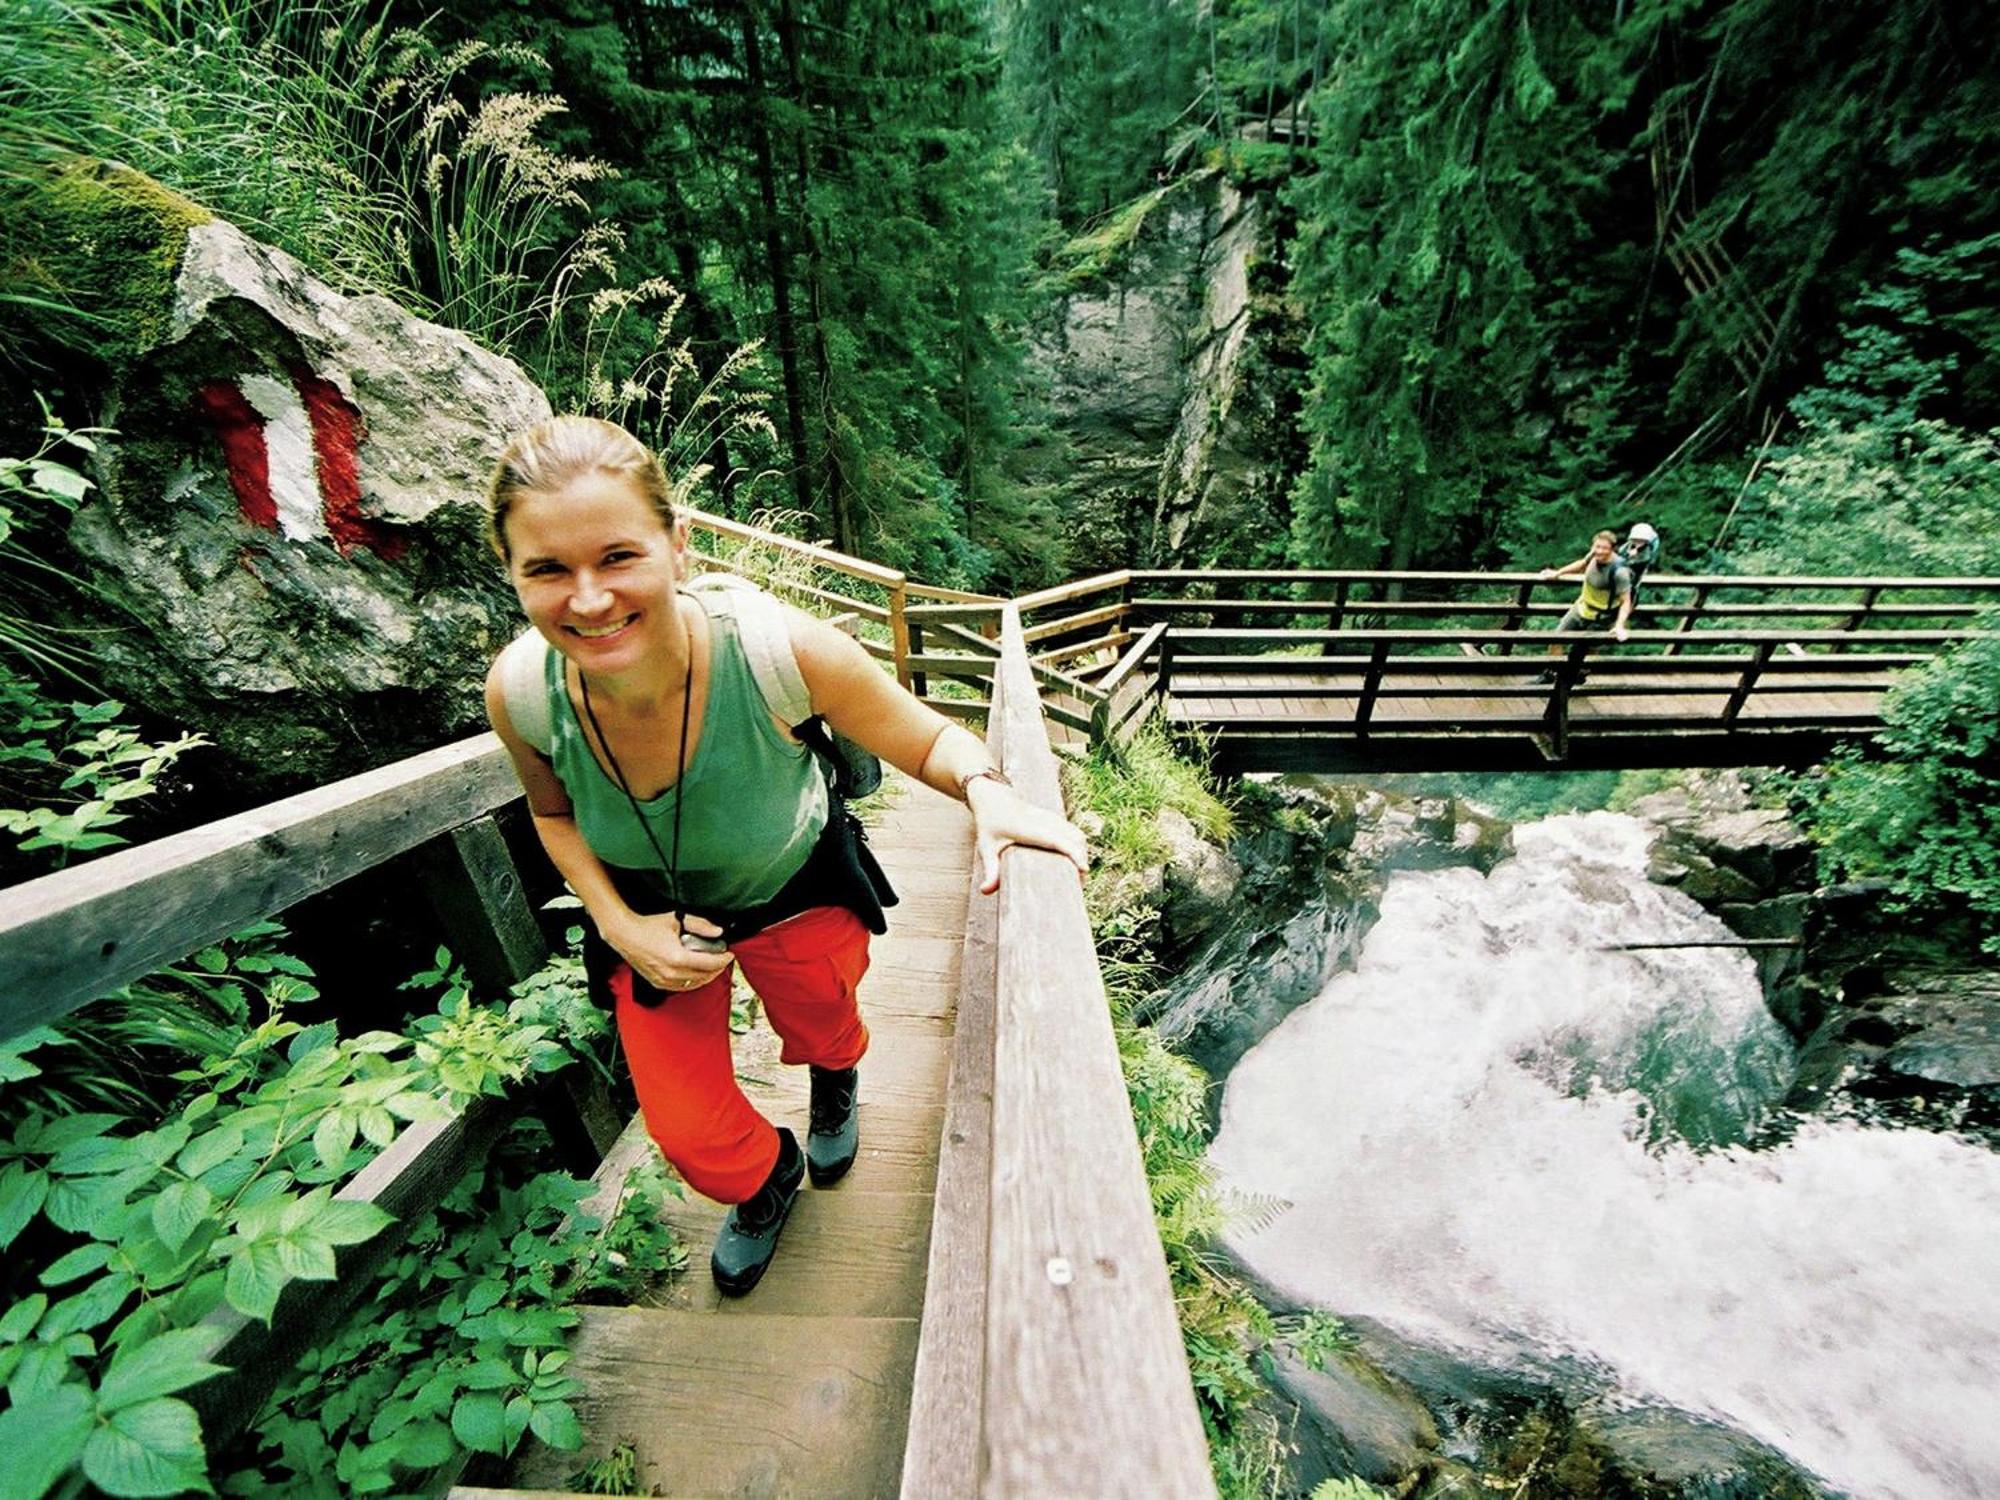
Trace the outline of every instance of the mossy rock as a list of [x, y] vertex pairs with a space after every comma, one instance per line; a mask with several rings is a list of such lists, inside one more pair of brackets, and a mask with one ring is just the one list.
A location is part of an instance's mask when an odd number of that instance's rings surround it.
[[176, 284], [190, 229], [214, 218], [208, 211], [143, 174], [117, 163], [73, 157], [62, 160], [42, 179], [22, 184], [14, 194], [0, 264], [0, 276], [20, 294], [74, 310], [82, 317], [38, 308], [34, 315], [35, 339], [86, 352], [115, 363], [155, 348], [169, 328]]

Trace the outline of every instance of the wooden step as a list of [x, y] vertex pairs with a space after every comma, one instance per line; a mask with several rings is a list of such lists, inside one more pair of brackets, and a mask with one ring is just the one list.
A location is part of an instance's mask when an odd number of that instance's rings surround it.
[[918, 1317], [921, 1312], [933, 1206], [929, 1192], [872, 1192], [846, 1182], [826, 1190], [802, 1189], [768, 1271], [750, 1295], [725, 1299], [716, 1290], [708, 1270], [709, 1253], [727, 1210], [700, 1198], [668, 1203], [664, 1218], [690, 1250], [687, 1270], [637, 1299], [650, 1305], [714, 1313], [734, 1322], [745, 1316], [812, 1315]]
[[585, 1466], [625, 1441], [637, 1450], [640, 1490], [688, 1500], [710, 1497], [767, 1497], [771, 1500], [877, 1500], [897, 1493], [918, 1327], [915, 1319], [745, 1315], [721, 1325], [707, 1314], [665, 1309], [587, 1309], [573, 1341], [572, 1372], [585, 1388], [576, 1405], [588, 1440], [584, 1451], [565, 1454], [538, 1449], [522, 1460], [513, 1481], [517, 1491], [568, 1485]]

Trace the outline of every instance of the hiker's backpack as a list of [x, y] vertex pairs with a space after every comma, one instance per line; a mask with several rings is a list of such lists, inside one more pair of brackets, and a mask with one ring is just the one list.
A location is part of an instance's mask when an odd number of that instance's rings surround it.
[[[1629, 570], [1633, 600], [1636, 608], [1640, 585], [1647, 571], [1659, 556], [1661, 545], [1659, 534], [1649, 524], [1641, 522], [1634, 525], [1628, 534], [1626, 545], [1620, 548], [1619, 557]], [[1645, 544], [1636, 555], [1628, 550], [1635, 539]]]
[[[781, 603], [773, 596], [734, 575], [710, 572], [683, 584], [683, 588], [724, 599], [737, 624], [738, 636], [766, 707], [816, 755], [834, 793], [848, 802], [874, 793], [882, 782], [880, 759], [853, 740], [830, 730], [812, 711], [809, 692], [798, 669]], [[500, 661], [503, 701], [515, 733], [545, 756], [550, 755], [553, 737], [545, 675], [548, 644], [532, 627], [502, 650]]]

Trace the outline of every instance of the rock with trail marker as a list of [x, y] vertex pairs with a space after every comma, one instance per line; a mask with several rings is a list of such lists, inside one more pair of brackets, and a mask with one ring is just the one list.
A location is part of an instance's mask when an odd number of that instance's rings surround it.
[[109, 429], [70, 534], [84, 584], [108, 602], [86, 607], [95, 678], [139, 711], [209, 733], [246, 787], [265, 792], [353, 772], [481, 728], [480, 685], [490, 654], [519, 627], [513, 597], [485, 540], [479, 494], [506, 435], [549, 414], [548, 400], [515, 364], [378, 296], [345, 296], [296, 262], [123, 167], [74, 161], [53, 175], [29, 232], [45, 262], [67, 266], [65, 292], [80, 305], [111, 308], [119, 327], [94, 349], [98, 420]]

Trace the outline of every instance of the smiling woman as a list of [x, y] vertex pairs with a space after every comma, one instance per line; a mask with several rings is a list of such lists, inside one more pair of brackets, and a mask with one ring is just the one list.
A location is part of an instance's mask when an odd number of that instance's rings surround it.
[[[858, 1151], [858, 1067], [869, 1039], [855, 995], [892, 894], [810, 751], [764, 695], [745, 646], [767, 599], [685, 589], [688, 533], [658, 459], [615, 424], [575, 416], [555, 418], [513, 439], [496, 470], [488, 496], [494, 543], [543, 648], [530, 709], [515, 695], [504, 655], [488, 676], [487, 711], [520, 776], [542, 845], [587, 909], [594, 988], [613, 1004], [647, 1126], [666, 1157], [697, 1190], [733, 1206], [716, 1243], [711, 1271], [725, 1293], [747, 1293], [766, 1268], [804, 1176], [825, 1187], [844, 1176]], [[969, 804], [988, 892], [998, 887], [1000, 850], [1015, 841], [1056, 850], [1084, 866], [1084, 839], [1069, 823], [1016, 797], [978, 740], [902, 690], [848, 636], [799, 612], [773, 608], [814, 716], [916, 779]], [[811, 1120], [806, 1147], [758, 1114], [734, 1081], [728, 1027], [731, 966], [740, 966], [783, 1042], [782, 1061], [811, 1067]]]

